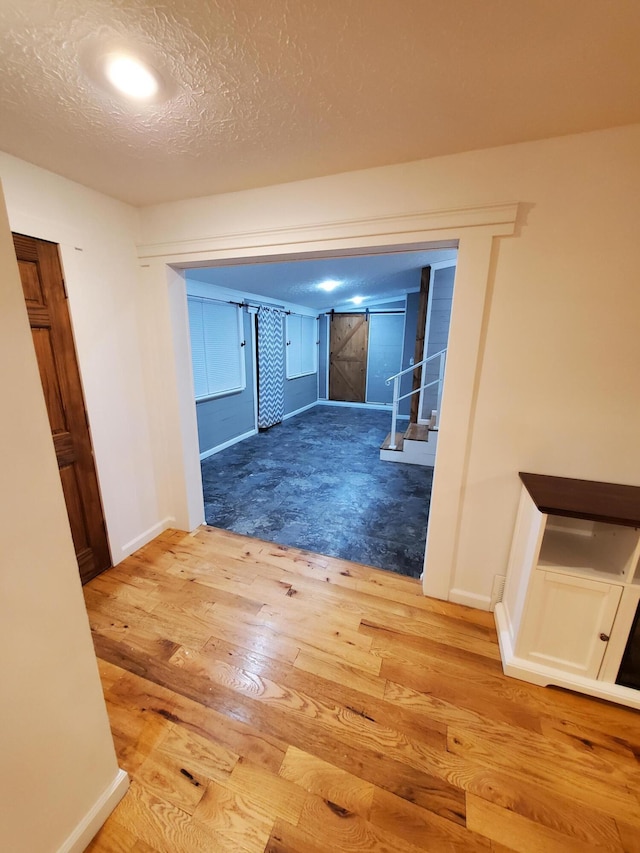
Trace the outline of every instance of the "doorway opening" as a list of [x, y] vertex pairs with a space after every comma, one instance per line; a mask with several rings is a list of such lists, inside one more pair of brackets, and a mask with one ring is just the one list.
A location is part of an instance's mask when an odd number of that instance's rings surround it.
[[467, 573], [474, 571], [466, 543], [477, 529], [465, 513], [472, 512], [477, 520], [477, 502], [474, 491], [466, 489], [475, 424], [478, 383], [487, 336], [488, 312], [496, 253], [501, 239], [514, 236], [519, 212], [517, 201], [478, 207], [431, 210], [397, 216], [378, 213], [363, 219], [339, 220], [272, 227], [268, 218], [255, 230], [221, 235], [213, 231], [201, 239], [140, 245], [139, 260], [149, 262], [145, 279], [163, 295], [166, 331], [173, 341], [167, 365], [170, 380], [157, 404], [168, 413], [165, 451], [173, 487], [167, 494], [175, 522], [183, 529], [193, 530], [205, 521], [189, 347], [184, 274], [196, 268], [324, 257], [411, 251], [427, 249], [457, 249], [455, 296], [452, 312], [437, 468], [432, 492], [422, 588], [425, 595], [488, 609], [491, 597], [466, 590]]
[[[406, 367], [410, 381], [417, 337], [424, 337], [424, 326], [419, 327], [420, 286], [424, 268], [432, 264], [439, 275], [455, 266], [456, 250], [452, 249], [256, 264], [186, 270], [205, 522], [244, 534], [418, 577], [422, 572], [434, 463], [390, 465], [380, 459], [380, 448], [390, 428], [393, 386], [385, 380]], [[261, 399], [259, 359], [260, 348], [258, 315], [263, 308], [282, 316], [280, 329], [269, 343], [270, 354], [283, 363], [282, 412], [266, 432], [257, 428]], [[227, 343], [222, 352], [201, 344], [202, 304], [213, 319], [219, 313]], [[232, 382], [216, 377], [216, 367], [240, 360], [245, 382], [237, 383], [238, 367], [231, 367]], [[407, 398], [398, 417], [408, 425], [411, 401]], [[207, 390], [201, 378], [208, 369], [210, 374]]]

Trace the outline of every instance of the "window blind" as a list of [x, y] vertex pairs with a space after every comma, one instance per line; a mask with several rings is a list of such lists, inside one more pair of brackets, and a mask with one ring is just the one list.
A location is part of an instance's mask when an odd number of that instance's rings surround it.
[[242, 347], [243, 335], [241, 310], [237, 306], [199, 297], [188, 296], [188, 306], [194, 386], [196, 400], [244, 390], [246, 384], [244, 355]]
[[291, 314], [286, 316], [286, 377], [291, 379], [317, 372], [317, 318]]

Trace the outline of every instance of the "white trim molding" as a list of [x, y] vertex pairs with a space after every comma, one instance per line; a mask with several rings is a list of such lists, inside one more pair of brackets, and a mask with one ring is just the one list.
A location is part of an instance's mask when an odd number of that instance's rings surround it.
[[449, 594], [449, 600], [455, 603], [468, 606], [477, 609], [489, 611], [491, 606], [491, 599], [489, 596], [481, 595], [460, 589], [452, 589]]
[[284, 415], [283, 421], [298, 415], [305, 412], [318, 405], [318, 400], [313, 402], [296, 410]]
[[317, 405], [356, 408], [374, 410], [386, 411], [391, 415], [392, 409], [392, 404], [366, 403], [349, 402], [320, 399]]
[[455, 267], [457, 264], [457, 258], [447, 260], [434, 262], [430, 264], [431, 270], [435, 271], [446, 268]]
[[58, 849], [56, 853], [82, 853], [98, 832], [126, 793], [129, 787], [129, 775], [120, 768], [114, 779], [97, 800], [89, 811]]
[[257, 434], [258, 430], [255, 428], [222, 443], [199, 454], [199, 457], [201, 461], [221, 451]]
[[146, 530], [138, 536], [131, 540], [121, 547], [122, 559], [133, 553], [151, 541], [163, 532], [171, 527], [175, 526], [175, 518], [169, 515]]
[[[471, 498], [466, 484], [476, 415], [476, 402], [488, 320], [487, 297], [498, 238], [515, 236], [519, 204], [511, 202], [489, 205], [301, 225], [139, 246], [141, 274], [156, 291], [161, 326], [153, 334], [173, 342], [173, 365], [167, 364], [156, 402], [159, 410], [166, 413], [163, 441], [163, 463], [169, 471], [167, 501], [181, 528], [190, 530], [202, 523], [203, 507], [195, 409], [190, 391], [184, 274], [186, 267], [334, 256], [348, 256], [419, 249], [457, 248], [455, 295], [451, 319], [445, 387], [441, 405], [438, 462], [435, 469], [426, 546], [423, 586], [425, 594], [442, 599], [459, 594], [473, 574], [473, 566], [462, 562], [460, 544], [466, 534], [467, 509]], [[472, 590], [465, 594], [465, 604], [488, 608], [491, 599]], [[334, 401], [320, 400], [319, 405], [333, 405]]]
[[354, 238], [373, 237], [375, 245], [384, 246], [383, 236], [412, 235], [419, 241], [429, 240], [432, 233], [450, 229], [453, 222], [457, 233], [462, 229], [501, 225], [514, 226], [519, 203], [510, 202], [478, 207], [469, 207], [435, 211], [422, 211], [405, 214], [323, 222], [256, 231], [232, 232], [197, 239], [137, 245], [139, 260], [161, 259], [173, 263], [204, 262], [208, 265], [219, 256], [223, 258], [230, 252], [240, 252], [241, 256], [254, 255], [260, 250], [284, 250], [288, 255], [295, 245], [315, 243], [321, 248], [334, 241], [345, 241], [352, 246]]

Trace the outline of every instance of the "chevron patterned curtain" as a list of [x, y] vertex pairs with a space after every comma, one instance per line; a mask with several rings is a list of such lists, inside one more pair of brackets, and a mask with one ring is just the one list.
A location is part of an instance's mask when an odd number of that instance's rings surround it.
[[279, 310], [261, 306], [258, 311], [258, 428], [264, 429], [282, 421], [284, 417], [284, 390], [285, 370], [283, 313]]

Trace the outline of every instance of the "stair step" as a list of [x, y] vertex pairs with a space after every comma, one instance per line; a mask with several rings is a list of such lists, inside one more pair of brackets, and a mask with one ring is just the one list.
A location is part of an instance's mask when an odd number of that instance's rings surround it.
[[[399, 452], [402, 451], [404, 440], [404, 436], [400, 433], [395, 433], [395, 440], [396, 446], [395, 451]], [[381, 446], [380, 450], [389, 450], [391, 443], [391, 438], [392, 434], [389, 433]]]
[[406, 440], [419, 441], [428, 441], [429, 433], [429, 429], [428, 425], [411, 423], [403, 436]]

